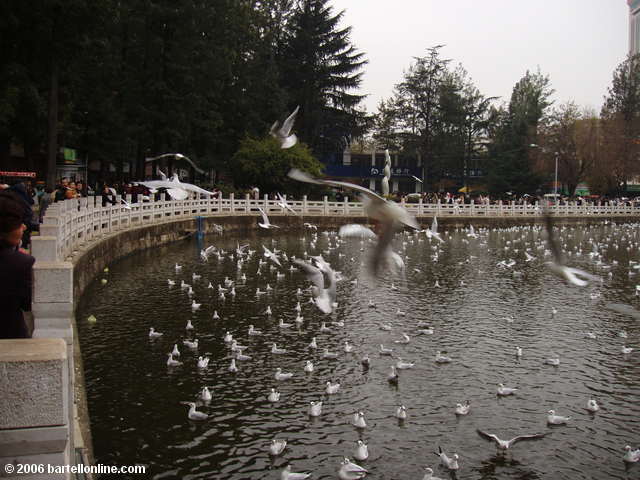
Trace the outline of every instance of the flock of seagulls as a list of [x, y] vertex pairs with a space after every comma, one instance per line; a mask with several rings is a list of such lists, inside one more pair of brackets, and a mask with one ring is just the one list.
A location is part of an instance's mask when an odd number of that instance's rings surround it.
[[[236, 298], [236, 288], [246, 289], [249, 280], [256, 279], [255, 299], [261, 299], [274, 291], [266, 279], [275, 274], [276, 283], [288, 275], [299, 275], [298, 299], [294, 323], [287, 323], [280, 317], [274, 327], [281, 332], [306, 326], [310, 331], [316, 328], [318, 335], [329, 333], [332, 328], [345, 328], [344, 322], [335, 316], [340, 303], [336, 286], [347, 278], [324, 258], [347, 242], [360, 242], [361, 251], [371, 251], [365, 264], [371, 279], [395, 278], [402, 284], [406, 283], [407, 244], [422, 244], [433, 261], [437, 261], [450, 237], [438, 231], [438, 220], [433, 217], [430, 228], [422, 229], [415, 218], [401, 206], [384, 198], [389, 193], [390, 155], [386, 151], [381, 195], [361, 186], [345, 182], [317, 178], [294, 168], [287, 175], [296, 181], [355, 191], [360, 197], [368, 217], [377, 222], [374, 229], [358, 224], [344, 225], [336, 232], [321, 232], [329, 246], [324, 250], [318, 248], [319, 235], [317, 225], [300, 222], [310, 236], [302, 238], [308, 251], [299, 259], [280, 250], [274, 237], [269, 246], [261, 244], [262, 251], [252, 250], [249, 245], [237, 245], [234, 252], [211, 246], [201, 251], [201, 261], [231, 259], [236, 265], [237, 276], [235, 280], [227, 278], [215, 287], [209, 281], [207, 291], [217, 292], [219, 301]], [[602, 284], [602, 277], [568, 265], [570, 259], [586, 255], [604, 270], [602, 252], [605, 241], [587, 240], [592, 251], [567, 251], [562, 236], [573, 231], [566, 227], [554, 227], [552, 215], [543, 211], [545, 227], [511, 227], [510, 232], [522, 235], [519, 239], [508, 242], [504, 250], [514, 257], [497, 262], [496, 269], [516, 277], [523, 274], [517, 268], [543, 258], [549, 270], [576, 288]], [[273, 373], [273, 381], [282, 385], [298, 375], [312, 375], [316, 369], [315, 361], [336, 361], [343, 355], [360, 355], [359, 363], [364, 372], [374, 367], [368, 352], [356, 352], [354, 346], [346, 340], [340, 349], [325, 344], [320, 348], [314, 336], [307, 349], [312, 359], [304, 359], [300, 372], [285, 371], [279, 366]], [[377, 345], [379, 358], [392, 358], [387, 381], [396, 386], [401, 378], [399, 372], [413, 369], [417, 361], [406, 361], [398, 355], [398, 348], [411, 343], [411, 337], [405, 332], [399, 332], [390, 346]], [[342, 480], [363, 479], [370, 471], [351, 461], [368, 462], [370, 446], [361, 438], [356, 443], [352, 452], [337, 465], [337, 475]], [[245, 354], [249, 349], [228, 330], [220, 339], [228, 350], [228, 375], [236, 375], [253, 356]], [[214, 194], [192, 185], [182, 183], [175, 174], [170, 180], [163, 175], [162, 181], [138, 182], [153, 190], [164, 187], [174, 199], [183, 199], [191, 192], [210, 195]], [[299, 106], [281, 123], [275, 122], [269, 131], [283, 149], [296, 145], [298, 139], [292, 130]], [[549, 432], [516, 435], [507, 441], [478, 427], [477, 432], [480, 437], [494, 443], [498, 451], [504, 454], [519, 442], [544, 439]], [[209, 406], [216, 386], [203, 386], [196, 399], [180, 402], [189, 407], [186, 418], [195, 422], [209, 421], [210, 415], [198, 410], [198, 405]], [[335, 379], [327, 378], [323, 391], [318, 391], [319, 400], [309, 402], [306, 414], [311, 418], [322, 417], [324, 401], [342, 391], [343, 385]], [[197, 370], [208, 370], [211, 357], [198, 354], [197, 327], [188, 319], [184, 328], [188, 337], [182, 340], [181, 345], [197, 357]], [[456, 452], [447, 452], [438, 445], [436, 454], [441, 469], [452, 475], [462, 468], [463, 458]], [[186, 284], [184, 274], [179, 286], [189, 300], [191, 311], [195, 313], [207, 304], [195, 300], [194, 284], [207, 282], [193, 271]], [[464, 232], [464, 242], [486, 245], [489, 229], [475, 230], [471, 224]], [[290, 445], [287, 439], [273, 437], [265, 449], [271, 457], [282, 457]], [[166, 365], [169, 369], [184, 367], [178, 341], [167, 355]], [[281, 480], [302, 480], [310, 477], [313, 473], [293, 471], [293, 465], [287, 464], [280, 472]], [[552, 408], [547, 413], [546, 421], [550, 427], [571, 424], [573, 417], [560, 415]], [[459, 418], [472, 417], [471, 400], [452, 405], [452, 414]], [[365, 413], [358, 409], [351, 416], [351, 425], [361, 432], [369, 428]], [[311, 306], [323, 320], [317, 326], [303, 316], [301, 302]], [[495, 392], [498, 397], [518, 396], [520, 388], [499, 383]], [[626, 445], [622, 459], [628, 463], [640, 462], [640, 450]], [[259, 207], [258, 227], [267, 230], [278, 229]], [[277, 387], [270, 387], [265, 394], [266, 401], [275, 404], [283, 401]], [[393, 416], [400, 422], [408, 421], [408, 408], [401, 404], [394, 407]], [[437, 364], [447, 364], [457, 361], [443, 351], [436, 351], [433, 361]], [[419, 322], [417, 335], [434, 335], [434, 328], [429, 323]], [[287, 349], [271, 341], [270, 354], [275, 357], [288, 354]], [[593, 416], [600, 408], [595, 398], [588, 398], [585, 409]], [[278, 194], [278, 204], [284, 211], [298, 215], [282, 195]], [[561, 359], [558, 355], [541, 360], [545, 364], [560, 369]], [[263, 331], [251, 325], [245, 335], [254, 339], [263, 335]], [[423, 480], [437, 480], [431, 465], [425, 465]], [[158, 341], [164, 335], [151, 326], [148, 334], [150, 341]], [[275, 315], [270, 304], [263, 312], [268, 322]], [[257, 269], [247, 278], [246, 272], [258, 256]], [[622, 355], [632, 355], [633, 348], [622, 344]], [[514, 346], [515, 358], [523, 357], [522, 346]], [[176, 279], [166, 279], [169, 288], [178, 287]], [[379, 330], [393, 332], [392, 326], [382, 323]], [[175, 264], [176, 275], [182, 275], [182, 265]], [[596, 339], [596, 333], [586, 332], [586, 338]], [[369, 299], [369, 308], [378, 308], [373, 299]], [[211, 321], [221, 320], [216, 309]], [[407, 313], [398, 309], [395, 316], [404, 317]], [[399, 235], [402, 242], [400, 249], [394, 243]], [[630, 266], [637, 273], [640, 263]], [[554, 318], [558, 311], [553, 307], [550, 313]], [[354, 277], [351, 282], [356, 288], [358, 279]], [[437, 279], [433, 288], [442, 288]], [[619, 337], [627, 338], [626, 332], [620, 332]], [[532, 238], [528, 244], [524, 240], [525, 236]], [[513, 316], [506, 320], [514, 323]], [[392, 291], [399, 288], [392, 284]]]
[[[227, 278], [215, 288], [210, 281], [207, 289], [217, 293], [220, 299], [237, 287], [248, 291], [247, 278], [244, 271], [258, 263], [254, 278], [258, 284], [255, 297], [259, 299], [272, 290], [267, 277], [289, 274], [301, 282], [297, 292], [298, 300], [294, 310], [295, 322], [289, 324], [280, 317], [275, 328], [281, 332], [302, 327], [313, 330], [314, 326], [305, 317], [318, 315], [325, 320], [316, 326], [318, 334], [328, 333], [333, 328], [344, 327], [344, 322], [334, 317], [339, 304], [336, 285], [347, 280], [322, 257], [338, 250], [346, 242], [357, 238], [363, 248], [373, 250], [373, 255], [386, 255], [377, 246], [382, 240], [367, 228], [350, 224], [336, 232], [321, 232], [305, 226], [308, 234], [301, 239], [307, 249], [319, 253], [313, 256], [305, 250], [303, 258], [297, 258], [279, 249], [277, 239], [271, 239], [269, 246], [263, 243], [260, 252], [247, 245], [237, 245], [234, 252], [211, 246], [201, 252], [203, 261], [212, 257], [236, 262], [237, 280]], [[513, 246], [518, 240], [508, 241], [509, 254], [528, 253], [522, 263], [509, 259], [499, 262], [495, 268], [517, 276], [517, 266], [532, 261], [529, 257], [550, 257], [551, 270], [576, 287], [584, 286], [583, 281], [600, 282], [600, 277], [574, 269], [567, 275], [565, 261], [559, 256], [561, 241], [553, 226], [547, 225], [546, 233], [538, 227], [518, 227], [523, 237], [530, 234], [535, 240], [521, 253]], [[342, 355], [358, 354], [347, 340], [340, 349], [321, 345], [314, 336], [307, 348], [314, 359], [304, 359], [300, 372], [275, 369], [273, 380], [280, 385], [299, 375], [311, 375], [316, 369], [314, 361], [334, 361]], [[402, 246], [398, 255], [407, 258], [406, 243], [423, 244], [436, 260], [451, 235], [437, 233], [437, 221], [434, 217], [430, 230], [416, 229], [411, 233], [402, 233]], [[398, 372], [412, 369], [417, 362], [402, 360], [396, 347], [411, 343], [412, 338], [405, 332], [399, 332], [391, 347], [377, 346], [380, 358], [392, 358], [387, 381], [396, 386], [401, 378]], [[337, 468], [339, 479], [361, 479], [368, 474], [367, 469], [351, 461], [366, 462], [369, 457], [369, 445], [359, 438], [350, 455], [345, 457]], [[228, 374], [235, 374], [243, 368], [243, 363], [252, 360], [240, 338], [228, 331], [220, 338], [229, 350]], [[478, 427], [477, 432], [480, 437], [493, 442], [499, 452], [507, 452], [518, 442], [544, 439], [548, 432], [524, 434], [505, 440]], [[318, 392], [319, 400], [310, 402], [306, 414], [311, 418], [322, 417], [325, 399], [342, 392], [344, 385], [334, 379], [327, 379], [323, 391]], [[438, 446], [439, 467], [451, 474], [462, 468], [463, 461], [457, 452], [447, 452]], [[269, 456], [278, 457], [284, 454], [289, 444], [285, 438], [273, 438], [267, 447]], [[548, 410], [546, 419], [549, 426], [570, 425], [573, 417], [556, 414], [556, 410]], [[183, 401], [189, 407], [187, 418], [192, 421], [208, 421], [209, 415], [197, 409], [197, 402]], [[469, 228], [463, 242], [486, 242], [489, 232], [486, 228], [477, 232]], [[182, 278], [179, 287], [191, 301], [192, 312], [199, 310], [202, 304], [193, 299], [193, 287]], [[461, 418], [472, 415], [472, 402], [467, 400], [452, 407], [452, 413]], [[166, 363], [169, 369], [182, 366], [179, 343], [175, 343]], [[358, 431], [369, 428], [365, 413], [358, 409], [352, 416], [351, 423]], [[499, 383], [494, 394], [501, 397], [518, 395], [520, 388]], [[281, 471], [281, 479], [308, 478], [312, 473], [293, 471], [290, 464]], [[207, 407], [216, 386], [203, 386], [196, 401]], [[629, 464], [640, 461], [640, 451], [627, 446], [622, 459]], [[277, 387], [270, 387], [265, 395], [267, 401], [276, 404], [283, 400]], [[405, 405], [397, 405], [392, 415], [401, 422], [408, 420], [409, 412]], [[433, 359], [438, 365], [457, 361], [442, 351], [437, 351]], [[373, 368], [369, 353], [360, 352], [360, 362], [363, 372]], [[393, 233], [385, 248], [390, 250], [396, 231], [396, 218], [392, 218], [384, 228]], [[270, 351], [274, 357], [288, 354], [287, 349], [272, 341]], [[183, 347], [197, 355], [198, 339], [182, 340]], [[431, 325], [420, 321], [417, 334], [434, 335], [434, 330]], [[585, 401], [587, 411], [594, 414], [601, 409], [594, 397]], [[209, 369], [209, 356], [197, 356], [197, 369]], [[246, 337], [259, 338], [264, 332], [250, 325]], [[541, 359], [544, 364], [560, 368], [560, 357]], [[437, 479], [431, 465], [426, 465], [423, 479]], [[207, 282], [193, 272], [186, 276], [193, 284]], [[164, 335], [150, 326], [149, 338], [155, 341]], [[197, 329], [188, 319], [184, 330], [192, 337]], [[270, 304], [264, 310], [265, 319], [270, 320], [275, 316]], [[600, 244], [592, 248], [591, 256], [599, 262]], [[302, 315], [304, 303], [319, 312]], [[514, 350], [517, 359], [523, 356], [522, 346], [516, 346]], [[168, 288], [178, 287], [177, 280], [167, 279]], [[318, 245], [321, 235], [328, 246], [323, 251]], [[624, 345], [621, 352], [627, 356], [634, 350]], [[380, 324], [381, 331], [393, 331], [392, 326]], [[175, 264], [176, 274], [184, 276], [181, 265]], [[573, 251], [566, 256], [580, 257], [584, 252]], [[369, 299], [369, 308], [378, 308], [373, 299]], [[211, 320], [221, 319], [216, 309]], [[567, 234], [570, 230], [563, 226], [558, 232]], [[406, 314], [398, 309], [395, 314], [400, 317]], [[626, 332], [620, 332], [619, 337], [627, 338]], [[370, 268], [369, 272], [375, 274], [377, 268]], [[551, 317], [558, 312], [553, 307]], [[376, 263], [371, 257], [367, 264]], [[577, 282], [573, 275], [581, 276]], [[354, 258], [345, 262], [358, 261]]]

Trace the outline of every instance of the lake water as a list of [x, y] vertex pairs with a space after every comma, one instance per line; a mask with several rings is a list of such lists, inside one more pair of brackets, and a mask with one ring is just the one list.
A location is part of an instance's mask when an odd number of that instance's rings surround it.
[[[233, 252], [237, 240], [257, 251], [239, 270], [231, 253], [202, 263], [195, 239], [145, 251], [114, 263], [87, 288], [76, 310], [96, 461], [108, 465], [147, 465], [147, 474], [131, 478], [176, 479], [277, 479], [288, 461], [296, 472], [311, 471], [313, 480], [335, 478], [343, 456], [353, 457], [358, 438], [369, 446], [369, 459], [358, 463], [369, 470], [371, 479], [422, 479], [427, 465], [440, 477], [449, 478], [434, 454], [438, 447], [460, 456], [459, 479], [640, 479], [640, 466], [625, 467], [624, 446], [640, 444], [640, 350], [623, 356], [622, 344], [639, 347], [639, 298], [635, 295], [638, 227], [614, 224], [563, 228], [560, 236], [570, 264], [601, 276], [604, 281], [585, 288], [569, 287], [544, 266], [544, 238], [537, 229], [481, 230], [474, 239], [463, 230], [447, 231], [442, 247], [430, 242], [423, 235], [397, 235], [394, 248], [406, 258], [406, 280], [387, 276], [379, 282], [370, 281], [362, 264], [371, 245], [349, 240], [336, 246], [336, 237], [319, 233], [313, 246], [312, 233], [258, 232], [255, 237], [236, 239], [227, 235], [207, 237], [203, 243]], [[327, 317], [295, 291], [310, 285], [300, 272], [289, 272], [290, 262], [283, 260], [283, 280], [265, 265], [256, 276], [263, 243], [290, 256], [322, 254], [345, 279], [338, 283], [338, 309]], [[507, 439], [519, 434], [550, 433], [540, 440], [519, 443], [506, 455], [498, 455], [494, 445], [478, 436], [478, 428]], [[380, 343], [394, 349], [394, 354], [416, 365], [401, 372], [397, 387], [386, 381], [393, 358], [377, 354]], [[253, 359], [238, 362], [238, 373], [228, 372], [230, 350], [222, 338], [229, 330]], [[236, 283], [236, 298], [219, 299], [217, 289], [227, 276], [236, 281], [245, 272], [248, 281]], [[546, 414], [549, 409], [572, 417], [567, 426], [547, 427]], [[194, 400], [209, 419], [199, 422], [187, 419], [188, 407], [179, 402]], [[267, 446], [274, 437], [289, 440], [283, 455], [270, 459]], [[165, 361], [175, 342], [180, 346], [182, 366], [168, 368]], [[181, 279], [192, 285], [201, 310], [191, 312], [191, 300], [179, 286]], [[323, 415], [317, 419], [307, 416], [309, 402], [324, 400]], [[355, 410], [364, 412], [368, 428], [359, 431], [350, 423]], [[497, 383], [519, 388], [515, 396], [497, 397]], [[470, 400], [471, 414], [456, 418], [455, 405]], [[342, 383], [337, 395], [324, 394], [327, 379]], [[203, 386], [212, 386], [212, 401], [207, 404], [197, 399]], [[589, 398], [595, 398], [602, 408], [595, 416], [584, 409]], [[273, 379], [277, 367], [295, 374], [288, 382]], [[401, 403], [407, 407], [408, 419], [400, 423], [393, 414]], [[438, 365], [434, 360], [437, 350], [446, 351], [452, 362]], [[300, 300], [304, 321], [299, 329], [295, 325], [295, 305]], [[211, 359], [208, 369], [196, 368], [197, 356], [207, 354]], [[197, 353], [182, 345], [183, 338], [200, 340]], [[433, 335], [418, 335], [420, 321], [434, 328]], [[278, 403], [266, 401], [271, 387], [282, 393]], [[340, 354], [334, 361], [321, 358], [324, 347]], [[272, 341], [287, 349], [286, 355], [271, 354]], [[149, 326], [165, 334], [157, 340], [148, 339]], [[257, 297], [255, 289], [270, 283], [271, 293]], [[264, 332], [261, 336], [247, 336], [249, 323]], [[313, 360], [316, 368], [310, 375], [303, 371], [306, 360]], [[546, 358], [559, 356], [559, 367], [543, 364]], [[364, 370], [359, 360], [368, 353], [371, 369]], [[312, 337], [317, 337], [318, 351], [307, 349]], [[404, 332], [411, 338], [409, 344], [396, 344]], [[343, 353], [345, 340], [354, 346], [354, 353]], [[295, 327], [284, 329], [277, 327], [281, 318]], [[601, 258], [590, 256], [594, 240]], [[321, 321], [327, 322], [331, 332], [320, 332]], [[524, 261], [527, 247], [536, 260]], [[524, 350], [520, 360], [515, 355], [516, 345]], [[514, 258], [514, 267], [497, 266]], [[392, 332], [379, 329], [382, 323], [392, 326]], [[86, 322], [89, 315], [97, 317], [97, 323]], [[196, 329], [184, 330], [189, 319]], [[194, 271], [203, 278], [192, 282]], [[184, 265], [177, 274], [174, 263]], [[274, 315], [264, 315], [269, 305]], [[221, 319], [211, 319], [216, 309]], [[617, 336], [624, 329], [628, 339]]]

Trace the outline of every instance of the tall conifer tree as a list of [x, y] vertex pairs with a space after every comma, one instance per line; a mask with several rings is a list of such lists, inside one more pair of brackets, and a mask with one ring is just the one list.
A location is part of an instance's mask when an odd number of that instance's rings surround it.
[[368, 62], [350, 41], [351, 27], [340, 27], [344, 12], [335, 13], [327, 0], [299, 0], [291, 20], [289, 34], [282, 56], [283, 83], [290, 94], [290, 109], [300, 104], [301, 113], [297, 128], [300, 138], [311, 146], [317, 155], [332, 151], [344, 145], [344, 137], [358, 134], [365, 116], [355, 108], [365, 96], [354, 93], [361, 84], [363, 66]]

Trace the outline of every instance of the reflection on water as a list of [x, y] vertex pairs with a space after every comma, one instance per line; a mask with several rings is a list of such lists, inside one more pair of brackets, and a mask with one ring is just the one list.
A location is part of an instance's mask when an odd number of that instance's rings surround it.
[[[312, 479], [336, 478], [342, 456], [352, 457], [359, 438], [369, 445], [369, 459], [360, 463], [371, 472], [368, 479], [422, 479], [425, 466], [432, 466], [439, 477], [448, 476], [437, 464], [436, 448], [460, 455], [459, 479], [548, 479], [639, 478], [638, 466], [626, 471], [622, 458], [625, 444], [638, 445], [640, 436], [640, 351], [622, 356], [621, 345], [638, 346], [638, 298], [635, 294], [638, 231], [636, 226], [564, 227], [561, 238], [570, 263], [602, 276], [604, 283], [583, 289], [569, 288], [546, 270], [542, 235], [532, 229], [487, 230], [470, 239], [464, 231], [449, 231], [440, 250], [421, 236], [398, 236], [395, 246], [407, 259], [406, 283], [385, 279], [377, 285], [367, 279], [361, 263], [366, 254], [357, 240], [329, 249], [336, 241], [321, 233], [313, 246], [310, 233], [272, 236], [262, 232], [247, 241], [256, 252], [239, 271], [231, 254], [202, 263], [195, 243], [177, 243], [137, 254], [111, 265], [105, 287], [97, 278], [82, 297], [77, 313], [96, 459], [109, 465], [147, 464], [148, 478], [220, 479], [278, 479], [280, 470], [290, 461], [294, 471], [313, 471]], [[308, 286], [300, 272], [289, 272], [290, 261], [283, 261], [284, 279], [264, 265], [256, 277], [262, 242], [290, 255], [321, 254], [345, 277], [338, 285], [338, 311], [327, 317], [308, 302], [308, 293], [298, 298], [296, 288]], [[477, 427], [506, 439], [524, 433], [552, 432], [542, 440], [518, 443], [507, 455], [498, 455], [494, 445], [476, 434]], [[393, 358], [378, 355], [379, 344], [395, 349], [394, 354], [417, 365], [401, 372], [397, 387], [386, 381]], [[239, 372], [229, 374], [230, 352], [222, 339], [229, 330], [252, 358], [238, 363]], [[236, 296], [220, 300], [217, 287], [226, 277], [237, 279], [245, 272], [248, 281], [236, 283]], [[552, 408], [559, 414], [573, 416], [568, 426], [548, 428], [545, 413]], [[189, 421], [183, 401], [197, 401], [198, 409], [210, 415], [204, 422]], [[267, 446], [274, 436], [289, 440], [283, 456], [271, 459]], [[202, 309], [192, 313], [190, 299], [179, 286], [181, 279], [192, 285]], [[167, 369], [166, 358], [176, 342], [180, 346], [182, 366]], [[236, 239], [216, 236], [204, 240], [228, 251], [235, 249]], [[365, 413], [367, 428], [359, 431], [350, 423], [356, 409]], [[497, 383], [518, 387], [517, 396], [497, 397]], [[309, 401], [324, 401], [321, 418], [307, 416]], [[455, 404], [471, 400], [471, 414], [456, 419]], [[588, 399], [594, 397], [603, 408], [595, 416], [584, 410]], [[342, 387], [337, 395], [325, 395], [326, 380], [339, 381]], [[295, 374], [291, 380], [277, 382], [273, 376], [277, 367]], [[212, 400], [205, 404], [197, 398], [204, 385], [212, 387]], [[409, 419], [399, 423], [394, 414], [398, 405], [406, 405]], [[197, 353], [183, 346], [181, 340], [196, 337], [200, 343]], [[200, 354], [212, 357], [208, 368], [200, 371], [195, 365]], [[434, 360], [438, 349], [452, 358], [451, 364], [437, 364]], [[304, 322], [295, 329], [296, 304], [300, 300]], [[562, 360], [559, 368], [543, 364], [544, 359], [557, 355]], [[433, 327], [434, 335], [418, 335], [419, 322]], [[266, 401], [271, 387], [282, 393], [278, 403]], [[165, 334], [153, 342], [147, 338], [150, 326]], [[322, 359], [324, 348], [340, 353], [337, 360]], [[255, 289], [270, 283], [271, 293], [257, 297]], [[246, 334], [250, 323], [264, 332], [260, 337]], [[314, 360], [315, 372], [304, 373], [305, 360]], [[271, 354], [272, 342], [288, 351], [280, 355]], [[365, 371], [359, 361], [367, 353], [372, 366]], [[516, 259], [514, 267], [496, 266], [501, 260]], [[354, 353], [343, 353], [344, 340], [355, 346]], [[278, 329], [280, 317], [295, 327]], [[331, 332], [320, 332], [320, 322], [326, 321]], [[596, 240], [601, 257], [590, 255]], [[99, 319], [94, 325], [85, 321], [90, 313]], [[316, 336], [318, 351], [306, 348]], [[515, 346], [523, 347], [523, 357], [515, 357]], [[380, 330], [381, 323], [391, 324], [393, 331]], [[409, 344], [393, 343], [408, 334]], [[525, 262], [526, 248], [535, 260]], [[617, 336], [624, 329], [629, 334], [626, 340]], [[174, 287], [167, 286], [167, 278], [177, 280]], [[196, 330], [184, 330], [189, 319]], [[271, 318], [264, 314], [268, 305], [273, 311]], [[194, 271], [203, 278], [192, 282]], [[184, 265], [177, 274], [174, 263]], [[216, 309], [221, 319], [211, 319]]]

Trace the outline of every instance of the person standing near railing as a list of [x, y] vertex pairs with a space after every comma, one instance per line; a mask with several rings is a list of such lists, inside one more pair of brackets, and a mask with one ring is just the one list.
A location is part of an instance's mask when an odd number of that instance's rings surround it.
[[1, 192], [0, 197], [0, 305], [2, 305], [2, 314], [0, 318], [0, 339], [23, 338], [31, 338], [30, 330], [25, 321], [23, 312], [31, 311], [33, 268], [35, 259], [20, 247], [23, 235], [27, 227], [23, 224], [24, 216], [24, 208], [20, 199], [10, 192]]
[[102, 207], [106, 207], [107, 203], [111, 203], [113, 205], [117, 204], [116, 203], [115, 195], [113, 195], [108, 185], [105, 183], [103, 188], [102, 195]]

